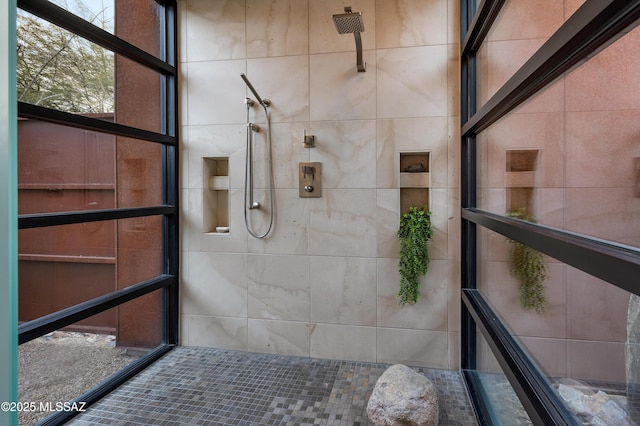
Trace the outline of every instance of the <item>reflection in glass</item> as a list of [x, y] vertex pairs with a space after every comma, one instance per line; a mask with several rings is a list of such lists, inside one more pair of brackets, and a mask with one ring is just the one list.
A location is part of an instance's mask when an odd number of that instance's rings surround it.
[[542, 224], [635, 247], [640, 247], [640, 175], [640, 153], [638, 141], [640, 114], [640, 98], [636, 95], [640, 89], [640, 55], [629, 55], [640, 42], [640, 29], [635, 28], [566, 76], [538, 94], [483, 132], [478, 137], [479, 167], [479, 208], [498, 214], [507, 214], [523, 207]]
[[[521, 281], [513, 274], [510, 253], [512, 242], [493, 231], [483, 228], [479, 234], [479, 275], [478, 283], [481, 292], [512, 334], [539, 367], [543, 375], [547, 377], [570, 411], [581, 417], [595, 417], [604, 424], [632, 424], [629, 417], [639, 401], [638, 393], [640, 354], [640, 303], [627, 292], [544, 255], [543, 261], [549, 277], [544, 286], [546, 305], [541, 312], [521, 306]], [[492, 371], [490, 362], [483, 364]]]
[[[66, 403], [76, 398], [134, 361], [149, 350], [161, 344], [161, 320], [152, 312], [160, 310], [160, 290], [97, 315], [113, 317], [118, 327], [109, 330], [82, 324], [95, 323], [94, 317], [90, 317], [82, 322], [48, 334], [19, 346], [19, 359], [18, 374], [19, 388], [18, 401], [27, 401], [36, 403], [40, 409], [40, 403]], [[53, 413], [39, 409], [35, 411], [24, 411], [19, 413], [19, 425], [32, 425]]]
[[576, 0], [571, 2], [542, 0], [520, 1], [509, 0], [505, 2], [496, 20], [477, 54], [478, 85], [477, 94], [478, 108], [485, 104], [516, 72], [561, 26], [587, 0]]

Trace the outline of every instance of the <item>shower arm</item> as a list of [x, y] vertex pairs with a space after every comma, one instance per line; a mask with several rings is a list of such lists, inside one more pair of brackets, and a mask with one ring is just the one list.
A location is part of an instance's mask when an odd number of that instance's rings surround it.
[[355, 44], [356, 44], [357, 66], [357, 71], [360, 72], [366, 72], [365, 65], [363, 61], [362, 42], [360, 32], [354, 32]]
[[357, 72], [366, 72], [365, 64], [363, 60], [361, 32], [364, 31], [364, 24], [362, 20], [362, 12], [354, 13], [349, 5], [344, 8], [344, 14], [333, 14], [333, 20], [339, 34], [353, 33], [356, 46], [356, 52]]

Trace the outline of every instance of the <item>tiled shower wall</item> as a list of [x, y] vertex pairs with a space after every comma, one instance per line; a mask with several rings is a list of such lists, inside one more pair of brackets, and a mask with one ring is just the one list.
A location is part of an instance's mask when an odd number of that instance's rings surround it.
[[[459, 13], [457, 0], [179, 0], [181, 116], [181, 256], [181, 344], [283, 354], [407, 364], [456, 369], [459, 365], [459, 86]], [[399, 152], [428, 151], [431, 157], [429, 204], [436, 230], [431, 246], [431, 270], [423, 281], [420, 300], [417, 305], [399, 307], [396, 296], [399, 283], [396, 234], [400, 215]], [[239, 76], [245, 72], [261, 96], [270, 99], [275, 195], [275, 224], [270, 236], [261, 240], [248, 236], [244, 222], [244, 196], [246, 133], [245, 96], [252, 96]], [[203, 214], [209, 206], [204, 196], [208, 179], [202, 175], [204, 157], [229, 158], [229, 234], [210, 234], [203, 227]], [[264, 136], [267, 128], [261, 108], [253, 107], [249, 117], [263, 129], [256, 136], [256, 198], [265, 207], [248, 215], [257, 232], [265, 230], [268, 207]], [[345, 5], [362, 12], [365, 28], [362, 37], [366, 73], [357, 73], [354, 35], [338, 35], [331, 14], [343, 13]], [[300, 198], [298, 194], [298, 162], [317, 161], [322, 163], [322, 198]], [[315, 135], [316, 148], [303, 148], [303, 132]]]

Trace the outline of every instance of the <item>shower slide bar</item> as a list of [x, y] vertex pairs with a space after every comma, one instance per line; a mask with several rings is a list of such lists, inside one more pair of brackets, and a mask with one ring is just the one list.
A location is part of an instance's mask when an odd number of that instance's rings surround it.
[[254, 133], [260, 132], [260, 127], [250, 121], [250, 110], [255, 103], [251, 98], [245, 98], [245, 102], [247, 114], [246, 124], [247, 128], [246, 153], [245, 176], [245, 183], [244, 192], [246, 205], [244, 211], [245, 225], [249, 234], [255, 238], [261, 239], [266, 237], [271, 232], [274, 222], [275, 207], [274, 198], [274, 185], [272, 159], [270, 114], [268, 108], [271, 104], [270, 100], [261, 98], [244, 73], [240, 75], [244, 81], [264, 110], [266, 118], [266, 123], [267, 127], [266, 132], [268, 171], [269, 171], [269, 224], [267, 230], [262, 234], [258, 234], [253, 230], [249, 220], [248, 210], [258, 210], [262, 207], [260, 203], [254, 200], [254, 173], [253, 169], [254, 159]]

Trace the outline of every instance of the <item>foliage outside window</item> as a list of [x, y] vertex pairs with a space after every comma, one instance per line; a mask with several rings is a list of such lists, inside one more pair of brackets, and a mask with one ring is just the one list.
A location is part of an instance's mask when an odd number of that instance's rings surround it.
[[[114, 57], [113, 53], [78, 36], [23, 11], [19, 11], [17, 18], [17, 79], [18, 101], [63, 111], [84, 114], [114, 112]], [[112, 25], [112, 19], [108, 17], [105, 8], [97, 12], [90, 10], [79, 1], [73, 6], [74, 12], [100, 28], [107, 29]]]

